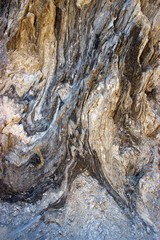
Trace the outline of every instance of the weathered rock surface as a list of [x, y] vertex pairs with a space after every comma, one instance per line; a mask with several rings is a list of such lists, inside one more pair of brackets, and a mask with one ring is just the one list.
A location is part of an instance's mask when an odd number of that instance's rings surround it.
[[[140, 222], [144, 227], [156, 232], [160, 230], [160, 205], [159, 201], [160, 165], [160, 69], [159, 61], [160, 19], [160, 1], [141, 0], [76, 0], [34, 0], [10, 0], [6, 1], [0, 0], [0, 7], [0, 137], [0, 184], [1, 190], [0, 197], [5, 202], [25, 201], [31, 204], [41, 199], [45, 192], [52, 191], [52, 203], [44, 207], [44, 211], [61, 208], [69, 200], [74, 208], [76, 196], [67, 199], [72, 183], [76, 176], [87, 170], [92, 178], [97, 179], [99, 183], [114, 199], [108, 200], [113, 207], [117, 203], [124, 216], [135, 219], [133, 226]], [[94, 215], [96, 219], [96, 211], [93, 207]], [[115, 219], [115, 226], [119, 221]]]
[[50, 240], [54, 239], [59, 240], [102, 240], [115, 240], [119, 239], [126, 240], [144, 239], [149, 240], [158, 240], [158, 234], [154, 234], [148, 227], [147, 231], [141, 221], [135, 221], [135, 219], [129, 219], [119, 207], [110, 195], [106, 191], [104, 188], [99, 185], [97, 181], [85, 175], [81, 175], [75, 179], [72, 185], [65, 207], [58, 210], [55, 210], [51, 208], [44, 212], [43, 209], [49, 205], [53, 201], [52, 197], [55, 191], [51, 190], [45, 193], [42, 199], [35, 204], [23, 203], [21, 202], [12, 204], [6, 203], [1, 204], [1, 214], [0, 219], [1, 223], [0, 228], [1, 238], [4, 240], [9, 240], [39, 239]]

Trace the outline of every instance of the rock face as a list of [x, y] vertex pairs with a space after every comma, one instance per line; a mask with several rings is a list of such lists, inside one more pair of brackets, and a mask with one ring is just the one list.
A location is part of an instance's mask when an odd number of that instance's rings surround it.
[[[1, 200], [9, 202], [23, 201], [33, 203], [42, 198], [46, 191], [52, 190], [52, 201], [45, 209], [65, 207], [66, 200], [75, 178], [86, 170], [91, 177], [97, 179], [99, 183], [113, 198], [121, 209], [128, 217], [136, 219], [157, 232], [160, 228], [160, 206], [159, 202], [160, 162], [160, 70], [159, 64], [160, 16], [160, 1], [140, 0], [46, 0], [22, 0], [0, 0], [0, 7], [0, 108], [0, 174]], [[74, 198], [70, 198], [73, 203]]]
[[135, 240], [139, 239], [152, 240], [159, 240], [158, 235], [153, 233], [148, 227], [147, 232], [142, 222], [138, 220], [133, 225], [133, 221], [126, 216], [113, 199], [106, 191], [105, 188], [101, 187], [96, 180], [86, 175], [86, 172], [84, 175], [80, 175], [73, 181], [71, 189], [68, 195], [65, 207], [57, 210], [51, 208], [44, 212], [43, 210], [49, 203], [53, 201], [52, 196], [55, 194], [53, 189], [46, 192], [41, 200], [39, 200], [33, 205], [28, 203], [20, 202], [11, 204], [7, 203], [0, 203], [1, 210], [0, 221], [1, 222], [0, 229], [1, 239], [6, 240], [29, 240], [36, 239], [51, 240], [53, 239], [60, 240], [115, 240], [119, 239], [126, 240]]

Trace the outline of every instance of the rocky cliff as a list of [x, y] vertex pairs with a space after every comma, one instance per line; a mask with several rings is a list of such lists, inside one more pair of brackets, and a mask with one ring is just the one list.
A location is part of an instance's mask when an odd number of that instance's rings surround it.
[[[0, 195], [2, 209], [6, 209], [6, 204], [26, 204], [36, 206], [38, 200], [43, 207], [45, 193], [49, 200], [41, 210], [41, 216], [51, 210], [64, 208], [70, 204], [75, 211], [77, 195], [83, 198], [83, 194], [77, 193], [73, 186], [76, 181], [82, 182], [84, 194], [89, 194], [87, 188], [94, 189], [95, 203], [97, 194], [107, 192], [106, 200], [111, 197], [112, 201], [123, 215], [135, 224], [142, 224], [140, 232], [157, 232], [160, 228], [160, 206], [159, 201], [160, 163], [160, 80], [159, 51], [160, 29], [160, 0], [55, 0], [0, 0], [0, 135]], [[86, 235], [81, 238], [76, 237], [72, 239], [95, 239]], [[115, 239], [112, 237], [103, 237], [99, 239]], [[99, 191], [95, 185], [99, 184]], [[103, 217], [103, 212], [98, 214]], [[96, 211], [93, 206], [93, 213]], [[148, 239], [152, 239], [150, 234]], [[125, 239], [130, 239], [128, 235]], [[115, 218], [115, 227], [117, 223]]]

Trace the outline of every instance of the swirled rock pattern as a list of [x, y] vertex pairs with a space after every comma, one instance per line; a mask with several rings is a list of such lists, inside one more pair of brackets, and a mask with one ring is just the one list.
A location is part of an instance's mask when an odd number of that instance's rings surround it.
[[42, 198], [46, 191], [52, 190], [52, 202], [44, 209], [59, 208], [65, 205], [72, 183], [76, 177], [86, 171], [102, 185], [114, 199], [128, 217], [137, 219], [154, 231], [158, 231], [160, 227], [160, 205], [159, 201], [160, 165], [160, 76], [159, 55], [160, 25], [160, 1], [142, 0], [45, 0], [6, 0], [0, 0], [0, 7], [0, 120], [0, 198], [4, 201], [10, 202], [24, 201], [30, 203], [34, 203]]

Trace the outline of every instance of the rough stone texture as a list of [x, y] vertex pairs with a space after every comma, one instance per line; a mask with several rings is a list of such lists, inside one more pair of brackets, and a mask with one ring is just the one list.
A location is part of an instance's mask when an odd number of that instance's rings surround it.
[[[114, 199], [123, 213], [138, 222], [156, 232], [160, 230], [160, 205], [159, 201], [160, 163], [160, 68], [159, 64], [160, 16], [160, 1], [142, 0], [103, 0], [99, 1], [93, 0], [34, 0], [10, 0], [6, 1], [0, 0], [0, 7], [0, 149], [0, 174], [1, 200], [12, 203], [18, 201], [23, 201], [33, 203], [42, 198], [44, 192], [52, 190], [52, 204], [44, 207], [45, 211], [51, 208], [60, 208], [65, 205], [73, 181], [77, 175], [87, 170], [92, 178], [96, 178], [101, 185]], [[70, 200], [73, 205], [77, 198], [73, 195]]]
[[158, 240], [158, 234], [154, 234], [148, 227], [147, 231], [141, 221], [134, 222], [134, 219], [128, 218], [104, 188], [100, 187], [98, 182], [85, 175], [76, 178], [73, 183], [66, 203], [64, 208], [57, 210], [51, 208], [44, 212], [43, 209], [48, 206], [49, 203], [53, 201], [52, 196], [54, 194], [53, 190], [45, 193], [42, 199], [35, 204], [15, 203], [11, 205], [7, 203], [2, 203], [0, 206], [1, 207], [0, 226], [1, 239], [6, 240], [31, 240], [29, 239], [58, 240], [115, 240], [119, 239], [126, 240], [144, 239], [149, 240]]

